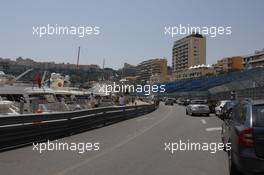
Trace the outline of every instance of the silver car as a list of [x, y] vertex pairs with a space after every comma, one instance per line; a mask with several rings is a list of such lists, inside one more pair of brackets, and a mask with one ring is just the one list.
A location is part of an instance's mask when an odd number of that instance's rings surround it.
[[190, 104], [186, 107], [186, 115], [204, 115], [209, 116], [210, 114], [210, 110], [206, 100], [191, 100]]

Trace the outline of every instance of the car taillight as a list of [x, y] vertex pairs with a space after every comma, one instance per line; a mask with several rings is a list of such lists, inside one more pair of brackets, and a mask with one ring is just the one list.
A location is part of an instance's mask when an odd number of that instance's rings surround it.
[[239, 145], [240, 145], [244, 147], [252, 147], [254, 146], [253, 135], [253, 129], [251, 128], [247, 128], [245, 129], [240, 133], [239, 138]]

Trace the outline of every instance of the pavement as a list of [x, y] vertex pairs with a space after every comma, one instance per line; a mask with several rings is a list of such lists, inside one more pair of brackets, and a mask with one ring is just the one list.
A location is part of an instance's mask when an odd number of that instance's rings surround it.
[[29, 146], [0, 153], [0, 174], [3, 175], [97, 175], [192, 175], [228, 175], [228, 167], [227, 156], [224, 151], [217, 151], [213, 153], [209, 151], [199, 150], [176, 150], [173, 152], [167, 149], [165, 144], [179, 143], [181, 141], [187, 143], [217, 143], [221, 142], [220, 136], [221, 130], [221, 120], [211, 114], [211, 117], [199, 116], [187, 116], [185, 113], [185, 107], [176, 105], [172, 106], [166, 106], [162, 103], [159, 109], [149, 114], [143, 116], [118, 123], [61, 139], [55, 142], [66, 143], [99, 143], [101, 149], [88, 151], [82, 154], [77, 151], [64, 150], [48, 151], [41, 152], [33, 150], [34, 146]]

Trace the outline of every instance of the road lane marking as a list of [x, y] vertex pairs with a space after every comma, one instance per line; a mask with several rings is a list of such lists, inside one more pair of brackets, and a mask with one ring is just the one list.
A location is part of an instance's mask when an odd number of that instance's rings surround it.
[[150, 120], [155, 119], [153, 117], [147, 118], [149, 117], [143, 117], [145, 118], [140, 118], [136, 120], [138, 122], [146, 120]]
[[206, 120], [205, 119], [201, 119], [201, 120], [203, 124], [207, 124]]
[[220, 127], [215, 127], [213, 128], [206, 128], [206, 131], [218, 131], [223, 129]]
[[171, 116], [171, 113], [172, 111], [170, 107], [169, 110], [167, 114], [161, 119], [155, 123], [149, 126], [150, 127], [145, 127], [140, 130], [132, 135], [132, 136], [126, 139], [125, 139], [119, 143], [110, 148], [106, 149], [103, 151], [94, 156], [90, 157], [86, 159], [81, 162], [74, 164], [73, 165], [66, 168], [59, 172], [54, 174], [55, 175], [60, 175], [71, 174], [69, 173], [85, 165], [91, 161], [92, 161], [109, 153], [123, 146], [133, 140], [142, 135], [154, 127], [158, 125]]
[[144, 117], [146, 118], [141, 118], [137, 119], [138, 122], [143, 121], [149, 119], [148, 117]]

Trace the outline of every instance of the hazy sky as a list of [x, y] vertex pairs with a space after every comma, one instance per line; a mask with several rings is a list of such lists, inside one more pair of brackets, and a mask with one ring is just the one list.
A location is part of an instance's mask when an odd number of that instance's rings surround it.
[[[43, 1], [31, 0], [33, 1], [19, 0], [15, 1], [9, 0], [2, 0], [0, 7], [0, 36], [1, 40], [0, 45], [0, 57], [18, 58], [19, 56], [32, 58], [38, 61], [51, 61], [76, 63], [77, 51], [77, 47], [81, 45], [81, 51], [80, 64], [97, 64], [102, 65], [103, 59], [106, 59], [106, 67], [120, 68], [124, 62], [135, 64], [147, 59], [159, 57], [166, 57], [171, 66], [171, 56], [173, 41], [184, 36], [179, 35], [174, 38], [164, 35], [164, 26], [178, 26], [179, 24], [195, 26], [232, 26], [232, 36], [219, 36], [215, 38], [207, 37], [207, 63], [211, 64], [222, 57], [238, 55], [245, 55], [254, 52], [254, 50], [264, 48], [264, 14], [263, 10], [264, 4], [264, 0], [162, 0], [73, 0], [47, 0]], [[96, 25], [100, 27], [100, 35], [83, 38], [79, 38], [76, 36], [59, 36], [40, 38], [32, 35], [32, 27], [35, 26], [48, 25], [46, 24], [74, 26], [83, 26]]]

